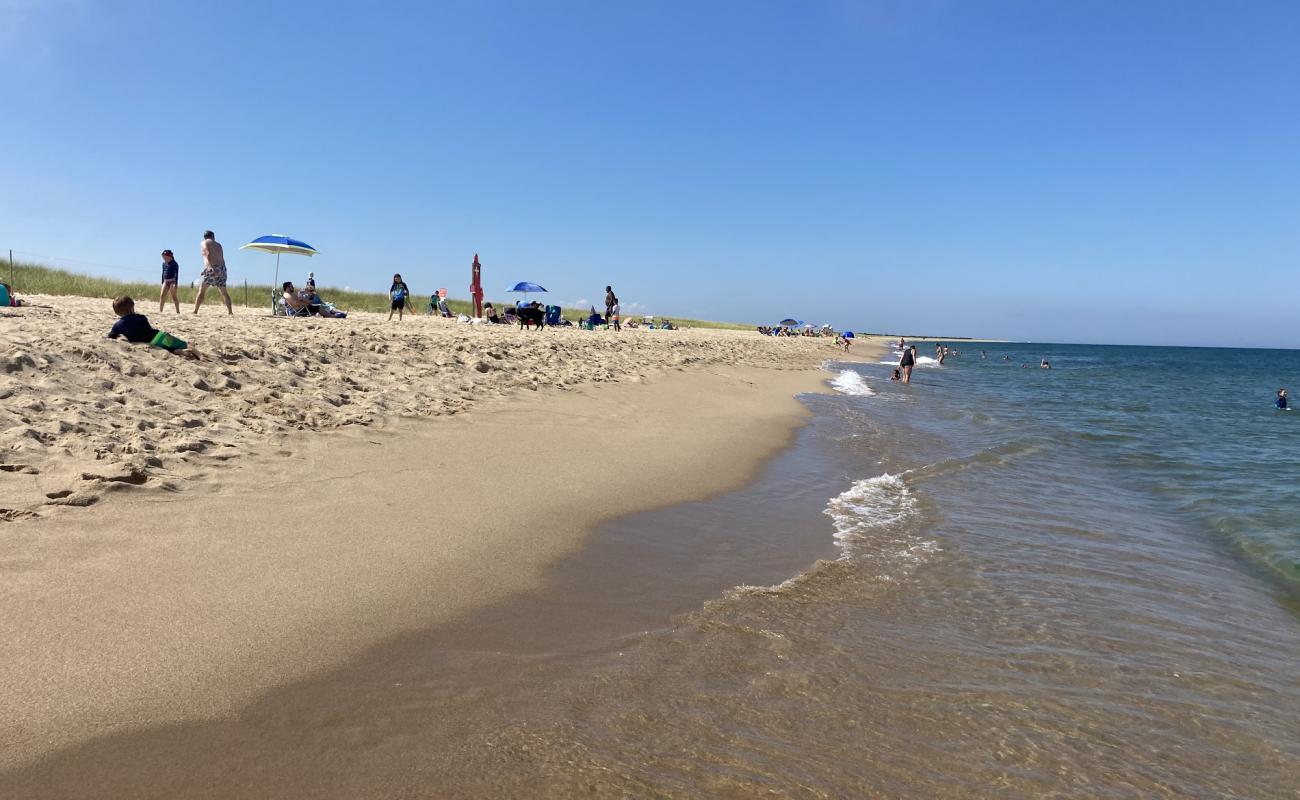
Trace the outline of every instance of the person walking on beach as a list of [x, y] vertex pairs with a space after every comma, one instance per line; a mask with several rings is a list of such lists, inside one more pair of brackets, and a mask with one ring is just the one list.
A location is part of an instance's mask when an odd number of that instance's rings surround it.
[[207, 290], [210, 286], [216, 288], [223, 297], [228, 314], [233, 315], [232, 302], [226, 288], [227, 276], [227, 270], [222, 246], [216, 241], [213, 231], [209, 230], [204, 233], [201, 249], [204, 266], [202, 274], [202, 282], [197, 296], [193, 314], [197, 314], [203, 302]]
[[608, 328], [610, 319], [614, 314], [614, 309], [618, 304], [618, 300], [610, 285], [606, 285], [605, 310], [606, 327]]
[[903, 382], [909, 384], [913, 368], [916, 362], [916, 346], [913, 345], [904, 350], [898, 366], [902, 370]]
[[390, 314], [388, 319], [390, 322], [395, 311], [398, 315], [399, 323], [402, 319], [403, 314], [410, 292], [409, 288], [402, 278], [400, 274], [394, 274], [389, 292], [390, 308]]
[[483, 299], [484, 295], [481, 280], [481, 268], [477, 252], [472, 263], [472, 279], [470, 287], [475, 319], [483, 317]]
[[180, 314], [179, 302], [177, 291], [179, 276], [179, 264], [174, 260], [173, 253], [170, 249], [162, 250], [162, 271], [159, 314], [164, 311], [166, 301], [169, 295], [173, 301], [176, 313]]

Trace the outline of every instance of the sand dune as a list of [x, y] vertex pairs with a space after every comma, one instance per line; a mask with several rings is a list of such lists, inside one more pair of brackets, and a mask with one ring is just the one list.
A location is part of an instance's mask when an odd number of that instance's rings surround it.
[[233, 318], [211, 303], [198, 315], [158, 314], [147, 300], [138, 306], [154, 326], [184, 338], [206, 358], [196, 363], [150, 347], [105, 339], [115, 318], [106, 299], [31, 297], [54, 309], [9, 309], [0, 326], [0, 519], [16, 520], [94, 504], [108, 491], [181, 490], [190, 474], [237, 458], [248, 448], [302, 429], [326, 430], [343, 426], [382, 424], [386, 419], [456, 414], [484, 402], [549, 387], [561, 389], [596, 382], [639, 380], [659, 370], [711, 364], [802, 369], [836, 353], [828, 339], [770, 339], [752, 332], [715, 330], [594, 332], [560, 328], [537, 333], [506, 326], [470, 325], [423, 315], [389, 323], [382, 314], [356, 313], [345, 319], [273, 319], [261, 310], [237, 309]]

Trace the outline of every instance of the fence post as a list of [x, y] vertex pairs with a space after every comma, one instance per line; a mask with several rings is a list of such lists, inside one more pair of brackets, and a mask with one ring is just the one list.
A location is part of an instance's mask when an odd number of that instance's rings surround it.
[[245, 304], [244, 302], [245, 307], [249, 307], [248, 296], [248, 287], [247, 280], [245, 277], [244, 282], [244, 294]]

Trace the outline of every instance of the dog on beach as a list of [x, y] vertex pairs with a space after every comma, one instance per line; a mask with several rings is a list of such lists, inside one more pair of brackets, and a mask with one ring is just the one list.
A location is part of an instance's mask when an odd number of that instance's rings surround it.
[[534, 304], [530, 306], [525, 306], [517, 310], [520, 326], [522, 328], [536, 326], [538, 330], [542, 329], [545, 324], [545, 312], [540, 306]]

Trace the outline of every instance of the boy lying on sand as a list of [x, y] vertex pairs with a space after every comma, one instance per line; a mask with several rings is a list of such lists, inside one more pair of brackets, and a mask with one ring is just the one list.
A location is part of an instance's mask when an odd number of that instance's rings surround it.
[[112, 308], [119, 318], [108, 334], [108, 338], [113, 339], [124, 336], [129, 343], [146, 343], [197, 360], [201, 357], [197, 351], [189, 349], [186, 342], [168, 334], [154, 329], [144, 315], [134, 313], [134, 301], [128, 296], [121, 296], [112, 301]]

